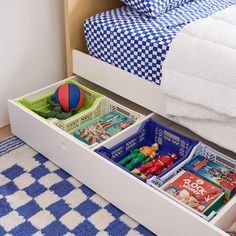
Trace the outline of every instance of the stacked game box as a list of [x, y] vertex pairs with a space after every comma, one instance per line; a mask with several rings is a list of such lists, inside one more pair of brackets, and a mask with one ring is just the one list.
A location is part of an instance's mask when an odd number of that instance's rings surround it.
[[83, 125], [78, 128], [74, 129], [73, 134], [76, 138], [89, 145], [101, 143], [122, 130], [128, 127], [134, 123], [134, 120], [116, 111], [112, 111], [108, 113]]
[[185, 165], [184, 169], [189, 171], [209, 181], [220, 188], [223, 189], [226, 195], [226, 200], [229, 200], [236, 192], [236, 173], [224, 165], [220, 164], [217, 163], [207, 159], [204, 157], [199, 155], [194, 158], [188, 163]]
[[205, 180], [198, 176], [188, 171], [183, 170], [177, 175], [168, 182], [161, 188], [166, 192], [175, 199], [185, 204], [191, 208], [199, 213], [203, 214], [207, 216], [213, 212], [218, 210], [223, 205], [224, 201], [224, 194], [223, 190]]

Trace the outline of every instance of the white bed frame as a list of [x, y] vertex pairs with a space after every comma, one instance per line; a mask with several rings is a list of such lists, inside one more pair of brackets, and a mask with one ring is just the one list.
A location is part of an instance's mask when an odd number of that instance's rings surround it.
[[94, 83], [123, 97], [144, 107], [160, 115], [165, 117], [166, 101], [165, 95], [162, 92], [161, 87], [151, 82], [147, 81], [107, 63], [104, 62], [77, 50], [73, 50], [73, 70], [74, 74], [78, 75]]

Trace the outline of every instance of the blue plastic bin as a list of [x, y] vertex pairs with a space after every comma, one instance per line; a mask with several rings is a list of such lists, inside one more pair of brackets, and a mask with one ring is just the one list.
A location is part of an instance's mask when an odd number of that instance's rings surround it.
[[[143, 123], [138, 132], [116, 145], [109, 149], [103, 146], [95, 150], [99, 154], [105, 158], [111, 161], [122, 168], [138, 178], [142, 180], [139, 176], [135, 175], [131, 172], [126, 169], [122, 166], [117, 163], [129, 154], [131, 150], [145, 146], [150, 146], [154, 143], [159, 143], [159, 148], [157, 156], [165, 154], [171, 154], [176, 153], [178, 156], [178, 158], [174, 165], [164, 171], [158, 175], [159, 178], [163, 176], [187, 158], [190, 154], [192, 150], [199, 142], [176, 132], [160, 124], [156, 120], [150, 119]], [[152, 176], [148, 177], [151, 178]]]

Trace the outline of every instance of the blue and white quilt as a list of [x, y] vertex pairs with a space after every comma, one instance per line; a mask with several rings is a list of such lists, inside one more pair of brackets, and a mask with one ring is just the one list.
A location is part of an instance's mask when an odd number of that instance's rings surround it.
[[179, 31], [188, 24], [201, 18], [205, 18], [234, 4], [226, 0], [194, 0], [180, 6], [157, 17], [150, 17], [138, 12], [127, 6], [122, 7], [98, 14], [90, 18], [85, 21], [85, 35], [89, 53], [92, 56], [138, 76], [147, 80], [160, 84], [162, 75], [162, 66], [171, 43]]

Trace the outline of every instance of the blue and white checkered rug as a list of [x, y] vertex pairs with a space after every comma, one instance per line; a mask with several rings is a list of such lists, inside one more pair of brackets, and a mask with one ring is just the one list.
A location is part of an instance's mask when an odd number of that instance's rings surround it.
[[90, 189], [72, 177], [67, 173], [51, 162], [46, 158], [33, 150], [16, 137], [12, 137], [0, 142], [0, 236], [4, 235], [23, 236], [38, 236], [42, 235], [55, 236], [63, 235], [70, 236], [74, 235], [91, 236], [95, 235], [102, 236], [112, 235], [117, 236], [127, 235], [131, 236], [148, 235], [155, 235], [126, 215], [121, 211], [95, 193]]

